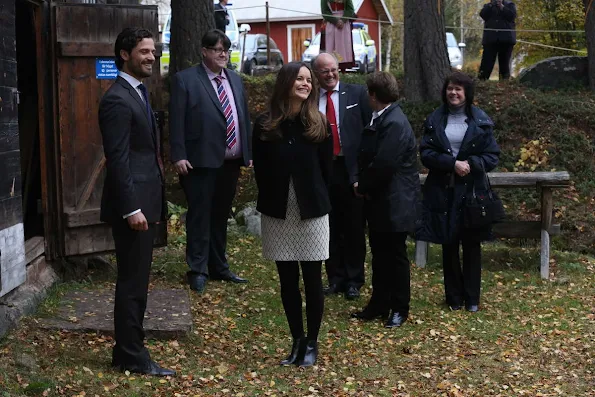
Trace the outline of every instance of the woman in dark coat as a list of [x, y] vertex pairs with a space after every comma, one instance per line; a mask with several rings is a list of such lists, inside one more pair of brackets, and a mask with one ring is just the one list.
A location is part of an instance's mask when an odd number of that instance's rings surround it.
[[355, 318], [368, 321], [382, 316], [386, 320], [385, 326], [389, 328], [401, 326], [406, 320], [409, 314], [410, 292], [410, 267], [406, 246], [407, 233], [414, 230], [419, 192], [419, 172], [417, 164], [416, 140], [410, 124], [398, 104], [394, 103], [398, 96], [398, 86], [394, 76], [385, 72], [376, 72], [367, 79], [368, 92], [371, 105], [374, 111], [371, 123], [363, 132], [359, 156], [360, 172], [356, 193], [365, 197], [364, 208], [369, 230], [369, 238], [372, 254], [372, 295], [366, 307], [361, 311], [351, 314]]
[[[282, 67], [277, 77], [268, 112], [256, 120], [253, 132], [253, 157], [258, 193], [257, 210], [262, 213], [262, 227], [263, 257], [276, 261], [281, 288], [281, 298], [293, 340], [291, 353], [281, 364], [295, 364], [301, 366], [313, 366], [317, 357], [317, 340], [323, 314], [324, 302], [321, 273], [321, 261], [328, 259], [330, 236], [328, 215], [331, 208], [328, 189], [332, 167], [333, 145], [330, 126], [318, 109], [318, 88], [313, 86], [314, 82], [310, 68], [302, 62], [291, 62]], [[299, 287], [300, 265], [305, 289], [307, 326], [306, 337], [302, 318], [302, 299]]]
[[[442, 244], [443, 252], [443, 265], [446, 302], [452, 310], [460, 310], [464, 304], [468, 311], [475, 312], [479, 310], [481, 271], [481, 242], [491, 238], [491, 228], [469, 229], [463, 227], [462, 209], [465, 197], [471, 193], [474, 185], [484, 186], [486, 174], [497, 166], [500, 151], [493, 134], [493, 122], [483, 110], [473, 106], [474, 84], [470, 77], [458, 71], [446, 79], [442, 93], [443, 105], [431, 114], [425, 121], [425, 131], [420, 145], [421, 161], [429, 171], [423, 190], [423, 211], [420, 223], [416, 232], [416, 239]], [[463, 250], [463, 266], [461, 270], [459, 253], [460, 243]]]

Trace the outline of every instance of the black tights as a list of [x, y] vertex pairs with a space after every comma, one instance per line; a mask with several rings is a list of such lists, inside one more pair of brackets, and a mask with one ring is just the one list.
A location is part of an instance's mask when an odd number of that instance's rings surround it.
[[[295, 340], [304, 336], [304, 329], [302, 315], [302, 297], [299, 288], [299, 267], [297, 261], [276, 261], [280, 281], [281, 291], [281, 298], [292, 336]], [[313, 261], [313, 262], [301, 261], [301, 265], [306, 297], [306, 311], [308, 338], [310, 340], [317, 340], [324, 310], [324, 299], [321, 274], [321, 261]]]

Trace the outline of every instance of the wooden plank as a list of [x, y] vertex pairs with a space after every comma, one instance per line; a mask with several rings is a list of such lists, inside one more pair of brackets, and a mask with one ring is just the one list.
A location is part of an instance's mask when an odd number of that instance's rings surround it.
[[2, 200], [0, 200], [0, 230], [3, 230], [9, 227], [23, 222], [22, 211], [22, 198], [20, 195], [18, 196]]
[[549, 279], [549, 271], [550, 249], [550, 236], [547, 230], [541, 230], [541, 241], [540, 264], [540, 275], [542, 279]]
[[[565, 171], [557, 171], [555, 172], [493, 172], [488, 174], [492, 187], [499, 188], [535, 187], [541, 185], [541, 186], [560, 187], [566, 186], [570, 184], [570, 174]], [[420, 174], [420, 183], [423, 185], [427, 176], [424, 174]]]
[[75, 228], [90, 225], [101, 224], [100, 217], [100, 208], [94, 208], [86, 210], [78, 211], [68, 211], [64, 213], [66, 226], [70, 228]]
[[[114, 57], [114, 42], [109, 43], [107, 42], [58, 42], [58, 54], [62, 57]], [[162, 43], [155, 43], [156, 52], [155, 56], [159, 58], [162, 54]]]
[[[493, 232], [496, 237], [501, 238], [530, 238], [539, 239], [541, 235], [542, 226], [540, 221], [505, 221], [507, 222], [498, 223], [493, 226]], [[556, 235], [560, 234], [560, 224], [551, 225], [548, 231], [551, 235]]]
[[0, 152], [15, 151], [19, 151], [19, 126], [17, 121], [9, 123], [4, 123], [0, 122]]
[[0, 152], [0, 200], [4, 200], [9, 198], [21, 196], [21, 184], [20, 161], [20, 152], [16, 150], [5, 152], [4, 153]]
[[28, 264], [40, 256], [44, 254], [45, 248], [45, 241], [44, 237], [36, 236], [25, 241], [25, 254], [26, 264]]
[[16, 93], [17, 89], [15, 85], [14, 87], [8, 86], [4, 86], [2, 83], [2, 78], [0, 75], [0, 122], [5, 123], [12, 123], [18, 121], [18, 106], [16, 102]]
[[552, 189], [548, 187], [543, 187], [541, 191], [541, 225], [543, 230], [549, 230], [551, 226], [552, 222], [553, 214], [553, 202]]

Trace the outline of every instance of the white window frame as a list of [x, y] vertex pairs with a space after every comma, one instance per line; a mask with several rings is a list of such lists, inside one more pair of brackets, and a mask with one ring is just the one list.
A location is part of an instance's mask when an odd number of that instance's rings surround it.
[[291, 34], [293, 29], [307, 28], [311, 28], [311, 39], [313, 40], [315, 36], [316, 32], [316, 26], [313, 22], [312, 24], [303, 24], [287, 25], [287, 62], [291, 61], [293, 57], [292, 50], [292, 38]]

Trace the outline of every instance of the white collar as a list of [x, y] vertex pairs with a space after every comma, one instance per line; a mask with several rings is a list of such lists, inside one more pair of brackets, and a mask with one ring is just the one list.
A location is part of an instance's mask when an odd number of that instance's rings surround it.
[[379, 111], [374, 111], [372, 115], [372, 120], [371, 118], [370, 126], [372, 126], [375, 119], [376, 119], [382, 115], [392, 104], [389, 104], [384, 108]]
[[[339, 90], [339, 88], [340, 82], [337, 82], [336, 86], [331, 90], [334, 92], [338, 92]], [[321, 96], [326, 95], [327, 91], [326, 89], [322, 88], [320, 88], [320, 92]]]
[[130, 85], [136, 89], [138, 89], [138, 86], [143, 83], [134, 77], [122, 71], [119, 71], [119, 76], [126, 80]]

